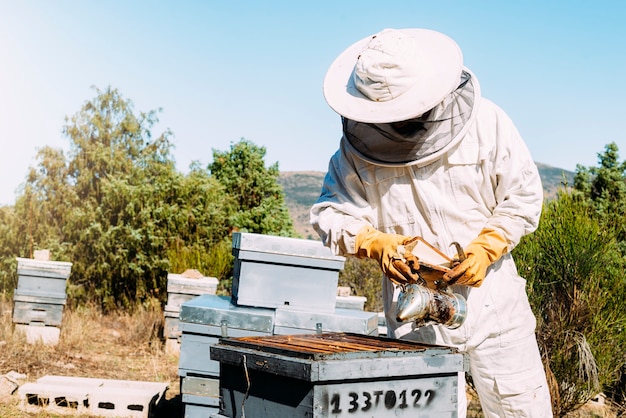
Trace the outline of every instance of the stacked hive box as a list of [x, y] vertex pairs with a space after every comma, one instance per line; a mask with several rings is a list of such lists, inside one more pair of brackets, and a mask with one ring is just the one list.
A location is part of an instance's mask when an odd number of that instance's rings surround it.
[[424, 345], [410, 342], [344, 333], [326, 333], [317, 335], [253, 337], [233, 339], [226, 338], [211, 347], [211, 358], [220, 361], [220, 393], [222, 401], [220, 412], [224, 417], [277, 418], [378, 417], [456, 417], [459, 391], [458, 376], [464, 369], [463, 356], [451, 348]]
[[17, 269], [18, 279], [17, 288], [14, 292], [14, 299], [13, 322], [18, 330], [24, 332], [29, 343], [40, 341], [47, 344], [56, 345], [58, 341], [62, 319], [63, 308], [66, 302], [66, 283], [71, 271], [72, 263], [55, 261], [17, 258]]
[[317, 241], [236, 232], [233, 236], [233, 253], [235, 260], [232, 294], [232, 299], [224, 296], [203, 295], [182, 304], [180, 315], [180, 328], [182, 332], [179, 371], [182, 379], [181, 388], [186, 418], [203, 417], [219, 411], [219, 362], [210, 358], [210, 349], [224, 337], [245, 337], [296, 334], [313, 334], [330, 331], [340, 331], [371, 335], [377, 334], [377, 314], [356, 309], [336, 308], [338, 273], [343, 268], [344, 258], [332, 255], [330, 250]]
[[337, 296], [338, 272], [343, 268], [344, 258], [335, 256], [319, 241], [245, 233], [234, 233], [233, 238], [233, 253], [235, 261], [232, 293], [234, 302], [239, 305], [275, 308], [285, 308], [302, 311], [334, 312]]
[[181, 347], [179, 363], [179, 374], [181, 378], [181, 387], [182, 401], [185, 407], [185, 418], [198, 417], [203, 417], [219, 411], [219, 363], [210, 359], [209, 351], [211, 346], [218, 342], [221, 337], [228, 336], [234, 337], [271, 335], [274, 327], [274, 311], [270, 309], [241, 307], [234, 305], [227, 296], [207, 295], [199, 296], [183, 304], [180, 311]]
[[215, 294], [218, 282], [217, 278], [204, 276], [196, 270], [188, 270], [180, 274], [168, 274], [167, 287], [168, 296], [167, 303], [164, 309], [164, 336], [166, 340], [166, 351], [173, 354], [179, 353], [180, 347], [180, 342], [181, 332], [179, 328], [179, 317], [181, 306], [183, 303], [197, 296], [204, 294]]

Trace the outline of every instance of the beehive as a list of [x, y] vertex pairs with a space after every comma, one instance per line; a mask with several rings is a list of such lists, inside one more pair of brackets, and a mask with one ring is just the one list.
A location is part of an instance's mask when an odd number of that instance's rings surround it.
[[232, 290], [233, 300], [237, 305], [270, 308], [282, 308], [298, 310], [324, 312], [333, 312], [335, 308], [339, 272], [343, 267], [345, 259], [334, 255], [319, 241], [238, 232], [233, 234], [233, 254], [235, 258]]
[[451, 348], [425, 345], [382, 338], [344, 333], [323, 333], [302, 335], [235, 338], [224, 339], [211, 347], [211, 358], [220, 362], [220, 392], [223, 404], [220, 414], [230, 417], [314, 418], [329, 417], [456, 417], [458, 401], [458, 374], [463, 371], [463, 357]]

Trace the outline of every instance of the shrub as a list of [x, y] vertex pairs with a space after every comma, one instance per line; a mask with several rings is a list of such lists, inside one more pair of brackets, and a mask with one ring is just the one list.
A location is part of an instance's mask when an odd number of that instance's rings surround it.
[[623, 278], [624, 261], [617, 250], [617, 243], [614, 229], [603, 227], [589, 212], [589, 205], [565, 192], [561, 192], [557, 199], [546, 203], [540, 224], [536, 232], [524, 238], [513, 252], [521, 275], [527, 279], [529, 298], [538, 320], [538, 339], [543, 355], [548, 377], [552, 380], [553, 408], [556, 417], [576, 409], [596, 395], [599, 391], [614, 386], [619, 378], [619, 371], [626, 359], [626, 314], [623, 308], [623, 301], [626, 296], [626, 283]]
[[339, 274], [339, 285], [350, 287], [353, 294], [367, 298], [365, 309], [371, 312], [378, 312], [383, 310], [382, 301], [382, 289], [381, 285], [382, 273], [377, 262], [371, 259], [361, 259], [349, 256], [347, 257], [343, 268]]

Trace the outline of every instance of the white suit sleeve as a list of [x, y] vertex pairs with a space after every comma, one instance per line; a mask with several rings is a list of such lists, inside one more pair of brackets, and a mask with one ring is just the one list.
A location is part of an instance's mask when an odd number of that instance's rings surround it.
[[509, 243], [509, 252], [519, 243], [521, 237], [532, 232], [537, 228], [541, 213], [543, 201], [543, 189], [538, 170], [526, 145], [510, 118], [499, 108], [493, 104], [495, 124], [496, 144], [490, 159], [491, 169], [491, 179], [494, 189], [496, 205], [486, 226], [500, 231]]
[[369, 225], [375, 226], [374, 213], [366, 199], [365, 191], [351, 163], [340, 149], [331, 159], [318, 201], [312, 207], [310, 213], [311, 224], [318, 233], [325, 245], [329, 247], [334, 254], [341, 255], [355, 254], [355, 236], [364, 226]]

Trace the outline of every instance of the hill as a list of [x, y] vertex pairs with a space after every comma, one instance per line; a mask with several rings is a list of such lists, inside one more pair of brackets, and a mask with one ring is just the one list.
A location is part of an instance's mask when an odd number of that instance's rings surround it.
[[[315, 202], [319, 196], [325, 174], [324, 172], [310, 171], [293, 171], [289, 172], [281, 172], [278, 181], [284, 189], [285, 195], [285, 200], [297, 232], [304, 238], [313, 239], [318, 239], [317, 234], [309, 224], [309, 209]], [[542, 180], [545, 198], [549, 199], [555, 196], [558, 188], [567, 185], [571, 186], [573, 184], [574, 172], [569, 171], [540, 163], [536, 163]]]
[[285, 201], [296, 230], [303, 238], [312, 239], [319, 239], [318, 235], [309, 224], [309, 210], [319, 197], [325, 173], [313, 171], [304, 171], [300, 172], [281, 172], [278, 181], [283, 188], [285, 195]]

